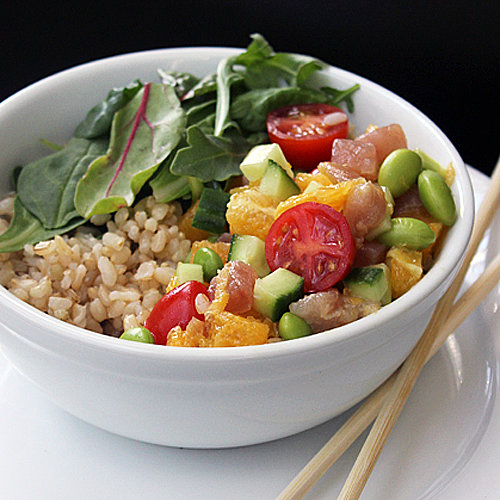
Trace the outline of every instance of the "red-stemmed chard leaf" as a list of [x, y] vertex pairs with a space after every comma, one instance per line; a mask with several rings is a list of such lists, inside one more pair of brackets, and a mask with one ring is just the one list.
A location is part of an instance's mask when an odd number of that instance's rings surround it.
[[136, 195], [162, 162], [178, 144], [186, 124], [185, 114], [174, 91], [171, 87], [158, 84], [147, 83], [128, 104], [115, 115], [112, 126], [110, 144], [107, 153], [94, 161], [78, 184], [75, 196], [75, 206], [81, 217], [88, 218], [96, 214], [111, 213], [123, 206], [131, 206]]

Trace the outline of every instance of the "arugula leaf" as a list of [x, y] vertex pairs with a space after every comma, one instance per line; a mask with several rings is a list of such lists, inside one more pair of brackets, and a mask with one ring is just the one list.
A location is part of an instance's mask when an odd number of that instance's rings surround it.
[[[230, 120], [231, 98], [231, 88], [235, 83], [244, 82], [249, 92], [245, 92], [237, 97], [249, 100], [259, 94], [250, 94], [255, 90], [262, 90], [278, 92], [283, 89], [285, 84], [294, 88], [302, 87], [308, 78], [315, 72], [325, 67], [324, 63], [312, 57], [289, 53], [274, 53], [273, 49], [260, 34], [252, 35], [253, 40], [244, 53], [221, 60], [217, 68], [217, 103], [214, 136], [221, 136], [224, 132], [225, 128], [231, 125]], [[289, 99], [280, 99], [288, 105], [298, 101], [289, 94]], [[298, 95], [295, 89], [295, 95], [300, 98], [312, 90], [304, 90], [304, 94]], [[246, 120], [240, 123], [245, 129], [245, 123], [252, 121]], [[325, 96], [321, 95], [322, 100], [317, 102], [325, 102]], [[254, 124], [250, 131], [257, 131]], [[258, 121], [261, 131], [262, 129], [262, 121]], [[240, 70], [237, 66], [243, 66], [245, 70]]]
[[186, 118], [174, 91], [170, 86], [148, 83], [140, 90], [129, 104], [116, 113], [113, 122], [109, 148], [106, 154], [93, 162], [85, 175], [79, 182], [76, 190], [75, 205], [79, 214], [87, 219], [96, 214], [113, 212], [122, 206], [131, 206], [137, 193], [174, 149], [181, 139], [185, 126]]
[[286, 87], [283, 88], [255, 89], [239, 96], [235, 99], [231, 107], [231, 117], [237, 121], [244, 129], [249, 131], [258, 132], [266, 129], [266, 121], [268, 113], [273, 110], [288, 105], [299, 103], [311, 103], [316, 102], [329, 103], [331, 99], [330, 96], [321, 91], [304, 87]]
[[50, 239], [57, 235], [69, 232], [84, 223], [86, 219], [80, 218], [73, 219], [64, 226], [56, 229], [45, 229], [42, 223], [25, 208], [17, 195], [14, 202], [14, 214], [9, 227], [0, 237], [0, 253], [11, 252], [22, 250], [26, 244], [33, 244]]
[[270, 57], [274, 54], [274, 50], [264, 37], [261, 34], [255, 33], [249, 36], [253, 40], [248, 46], [245, 52], [244, 52], [237, 57], [238, 64], [243, 64], [247, 66], [260, 62]]
[[345, 102], [347, 108], [349, 112], [354, 112], [354, 104], [352, 100], [352, 96], [356, 91], [360, 89], [360, 84], [356, 84], [351, 87], [344, 90], [340, 90], [329, 87], [322, 87], [321, 90], [327, 94], [331, 96], [330, 104], [335, 105]]
[[231, 86], [236, 82], [242, 79], [241, 75], [237, 73], [233, 70], [232, 66], [237, 57], [233, 56], [222, 60], [218, 65], [217, 70], [217, 92], [216, 113], [214, 129], [214, 136], [221, 136], [229, 124], [229, 115], [231, 96]]
[[188, 92], [195, 87], [199, 82], [200, 79], [189, 73], [174, 71], [166, 71], [159, 68], [158, 73], [162, 84], [169, 85], [174, 89], [178, 98], [180, 99]]
[[217, 74], [209, 74], [203, 78], [193, 87], [184, 95], [182, 96], [181, 101], [185, 101], [191, 99], [204, 96], [213, 92], [214, 94], [217, 90]]
[[289, 86], [302, 86], [312, 73], [325, 67], [325, 64], [317, 59], [307, 56], [290, 53], [275, 53], [271, 47], [263, 37], [258, 34], [252, 35], [253, 40], [245, 52], [238, 56], [234, 62], [235, 66], [239, 64], [245, 66], [246, 70], [244, 76], [245, 82], [250, 89], [258, 88], [281, 87], [285, 81]]
[[17, 180], [17, 189], [18, 195], [24, 206], [48, 229], [64, 227], [73, 219], [79, 215], [75, 208], [74, 201], [75, 190], [78, 182], [92, 162], [106, 152], [108, 143], [107, 139], [100, 139], [92, 141], [80, 138], [72, 138], [62, 150], [35, 161], [25, 166], [21, 171]]
[[195, 105], [186, 110], [187, 123], [187, 127], [198, 123], [206, 120], [211, 117], [215, 120], [216, 100], [210, 100], [197, 105]]
[[114, 114], [134, 98], [137, 93], [144, 85], [138, 80], [125, 87], [112, 89], [108, 94], [106, 99], [91, 109], [83, 121], [78, 125], [73, 136], [88, 139], [92, 139], [104, 136], [109, 134]]
[[234, 175], [240, 175], [239, 165], [247, 153], [249, 148], [248, 144], [243, 137], [235, 132], [227, 133], [227, 137], [219, 137], [206, 133], [195, 124], [187, 129], [187, 137], [188, 147], [178, 149], [170, 168], [171, 173], [182, 176], [186, 175], [196, 177], [204, 183], [212, 180], [223, 181]]

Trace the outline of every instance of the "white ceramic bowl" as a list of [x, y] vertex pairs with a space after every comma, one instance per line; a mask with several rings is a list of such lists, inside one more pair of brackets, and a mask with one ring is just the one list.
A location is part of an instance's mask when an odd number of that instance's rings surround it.
[[[197, 349], [138, 344], [100, 335], [65, 323], [36, 310], [0, 287], [0, 343], [2, 350], [18, 370], [46, 392], [49, 398], [67, 411], [92, 424], [118, 434], [147, 442], [184, 447], [211, 448], [254, 444], [290, 435], [324, 422], [358, 402], [389, 376], [405, 358], [420, 336], [436, 303], [455, 274], [470, 235], [473, 218], [473, 194], [467, 172], [459, 155], [448, 139], [428, 118], [402, 99], [373, 83], [340, 69], [330, 68], [319, 79], [341, 89], [358, 82], [362, 88], [355, 96], [356, 109], [351, 119], [360, 132], [370, 123], [381, 125], [401, 123], [409, 140], [409, 147], [420, 147], [443, 164], [453, 163], [457, 173], [453, 191], [458, 209], [458, 219], [448, 236], [439, 259], [431, 270], [411, 291], [374, 314], [348, 325], [305, 338], [270, 345], [230, 348]], [[213, 48], [184, 48], [142, 52], [114, 57], [82, 65], [47, 78], [19, 92], [0, 104], [0, 185], [6, 193], [11, 168], [45, 154], [38, 140], [44, 138], [57, 142], [67, 140], [88, 109], [104, 97], [111, 87], [124, 85], [137, 78], [157, 81], [157, 69], [186, 70], [201, 76], [213, 71], [220, 59], [234, 53], [235, 49]]]

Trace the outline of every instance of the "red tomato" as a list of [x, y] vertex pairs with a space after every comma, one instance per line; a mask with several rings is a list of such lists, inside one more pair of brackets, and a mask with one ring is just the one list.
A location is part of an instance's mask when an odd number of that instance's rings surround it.
[[173, 289], [162, 297], [155, 305], [144, 325], [154, 336], [156, 344], [166, 345], [168, 332], [174, 327], [178, 325], [183, 329], [185, 329], [190, 320], [194, 317], [201, 320], [205, 320], [203, 314], [198, 313], [195, 306], [195, 299], [200, 293], [208, 296], [207, 288], [203, 283], [196, 281], [189, 281]]
[[288, 106], [272, 111], [267, 118], [267, 129], [270, 141], [279, 144], [285, 156], [294, 168], [310, 171], [320, 162], [330, 160], [333, 140], [337, 138], [346, 138], [349, 126], [347, 116], [341, 109], [327, 104], [315, 103], [311, 104], [301, 104]]
[[307, 202], [295, 206], [282, 213], [272, 225], [266, 238], [265, 247], [265, 257], [272, 272], [281, 266], [304, 277], [304, 291], [308, 293], [327, 290], [345, 277], [351, 269], [355, 255], [355, 243], [348, 224], [344, 216], [329, 206], [314, 202]]

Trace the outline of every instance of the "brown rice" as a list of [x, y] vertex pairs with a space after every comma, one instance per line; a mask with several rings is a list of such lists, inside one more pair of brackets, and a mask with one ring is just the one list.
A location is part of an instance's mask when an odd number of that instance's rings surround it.
[[[23, 251], [0, 254], [0, 283], [16, 296], [50, 315], [78, 326], [118, 337], [125, 329], [142, 325], [174, 274], [177, 263], [185, 259], [190, 251], [190, 242], [177, 226], [182, 212], [179, 203], [162, 204], [156, 202], [153, 197], [147, 197], [132, 208], [121, 208], [112, 216], [95, 216], [90, 221], [97, 226], [105, 226], [105, 233], [86, 227], [79, 228], [70, 235], [56, 236], [52, 239], [33, 245], [26, 245]], [[13, 208], [13, 196], [0, 201], [0, 234], [6, 230]]]

